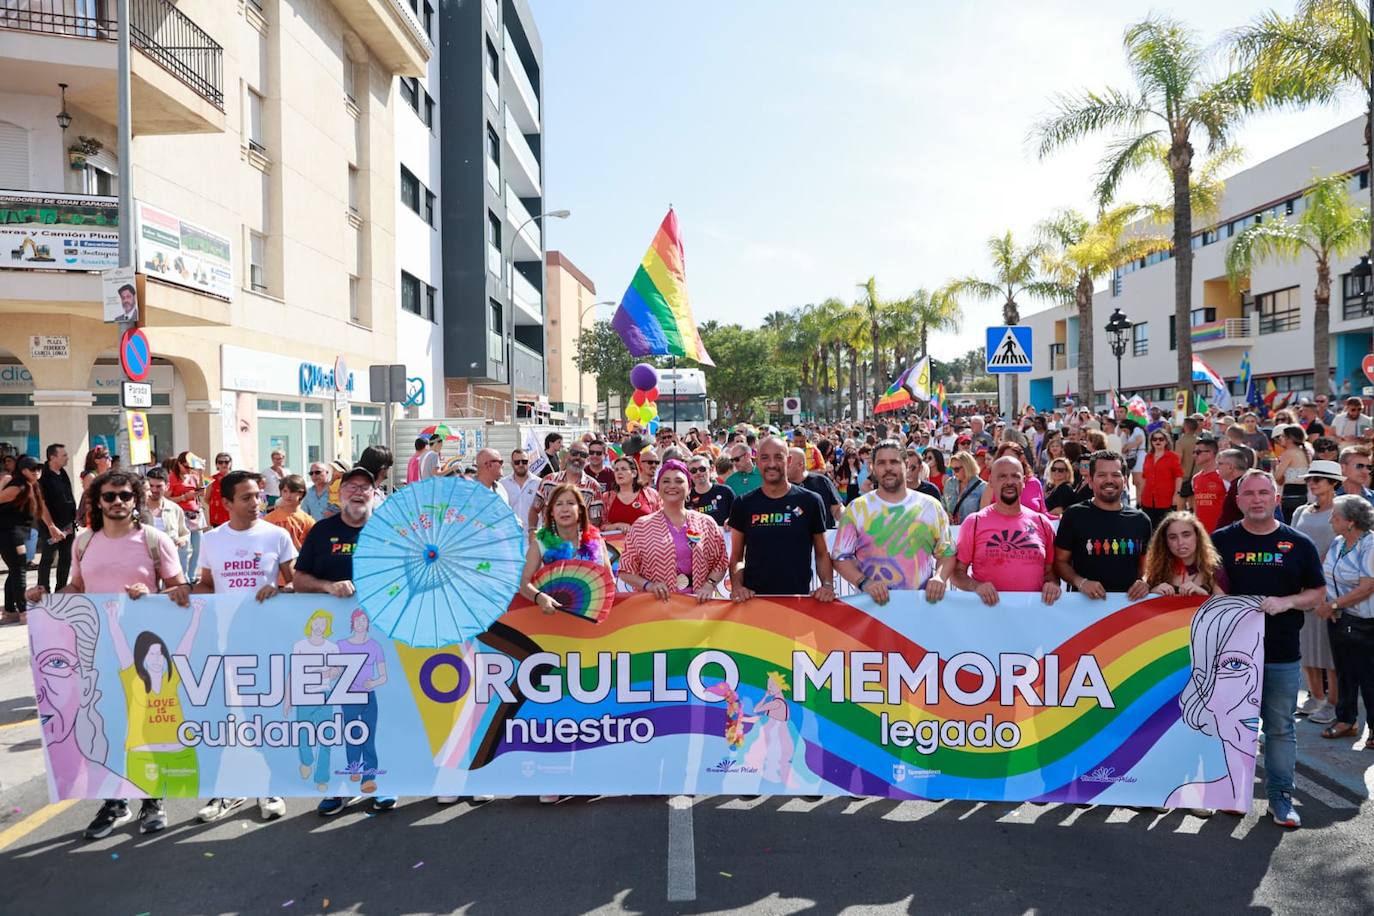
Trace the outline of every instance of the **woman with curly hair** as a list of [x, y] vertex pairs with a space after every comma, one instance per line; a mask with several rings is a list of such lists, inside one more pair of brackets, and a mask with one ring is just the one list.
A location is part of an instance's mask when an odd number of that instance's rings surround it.
[[1165, 515], [1151, 537], [1145, 556], [1145, 578], [1151, 593], [1164, 596], [1177, 595], [1213, 596], [1226, 593], [1229, 585], [1219, 556], [1200, 520], [1190, 512], [1176, 511]]

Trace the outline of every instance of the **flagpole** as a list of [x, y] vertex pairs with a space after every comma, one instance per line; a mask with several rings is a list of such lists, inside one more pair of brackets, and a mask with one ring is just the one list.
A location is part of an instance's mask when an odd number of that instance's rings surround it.
[[677, 411], [677, 401], [676, 394], [677, 384], [676, 357], [675, 354], [671, 356], [671, 366], [673, 373], [672, 397], [673, 401], [672, 410], [672, 425], [674, 433], [676, 433]]

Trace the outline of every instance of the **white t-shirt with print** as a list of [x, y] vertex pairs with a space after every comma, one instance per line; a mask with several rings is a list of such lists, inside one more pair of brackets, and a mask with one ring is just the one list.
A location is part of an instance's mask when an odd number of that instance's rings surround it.
[[226, 523], [205, 534], [202, 539], [199, 563], [200, 568], [209, 570], [213, 577], [215, 593], [255, 592], [265, 584], [276, 583], [281, 563], [296, 560], [297, 552], [287, 531], [258, 518], [246, 531], [236, 531]]

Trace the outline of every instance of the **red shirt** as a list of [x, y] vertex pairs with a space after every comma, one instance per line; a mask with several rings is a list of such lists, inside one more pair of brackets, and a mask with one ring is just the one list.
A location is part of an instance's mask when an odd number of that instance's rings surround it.
[[1227, 493], [1225, 482], [1216, 470], [1196, 474], [1192, 479], [1194, 511], [1205, 529], [1210, 533], [1217, 531]]
[[220, 482], [228, 471], [221, 471], [212, 476], [207, 489], [207, 497], [209, 524], [213, 528], [228, 522], [229, 514], [224, 505], [220, 492]]
[[1172, 507], [1177, 481], [1181, 480], [1183, 476], [1181, 461], [1176, 453], [1172, 451], [1157, 453], [1151, 451], [1146, 457], [1143, 469], [1143, 486], [1140, 498], [1142, 508], [1165, 509]]
[[605, 498], [604, 524], [633, 524], [637, 519], [650, 514], [661, 508], [661, 501], [656, 490], [652, 488], [642, 488], [631, 503], [623, 503], [615, 493], [608, 493]]

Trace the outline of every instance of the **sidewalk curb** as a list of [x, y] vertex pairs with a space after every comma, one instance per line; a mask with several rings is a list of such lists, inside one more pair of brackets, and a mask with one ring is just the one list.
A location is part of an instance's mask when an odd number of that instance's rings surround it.
[[15, 670], [25, 667], [29, 664], [30, 654], [27, 639], [23, 645], [0, 653], [0, 675], [7, 674]]

